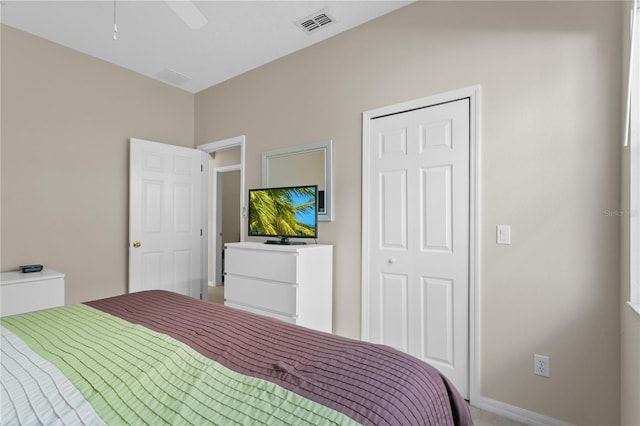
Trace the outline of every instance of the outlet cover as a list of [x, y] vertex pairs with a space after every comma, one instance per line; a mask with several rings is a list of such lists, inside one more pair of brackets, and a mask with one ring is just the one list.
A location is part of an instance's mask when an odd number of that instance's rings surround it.
[[496, 243], [499, 244], [510, 245], [511, 243], [511, 226], [509, 225], [497, 225], [496, 230]]
[[549, 361], [550, 361], [548, 356], [539, 355], [534, 353], [534, 374], [545, 377], [550, 377], [549, 368]]

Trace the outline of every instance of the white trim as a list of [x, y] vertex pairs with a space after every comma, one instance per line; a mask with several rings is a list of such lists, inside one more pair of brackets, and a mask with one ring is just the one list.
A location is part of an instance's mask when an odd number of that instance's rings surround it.
[[201, 152], [202, 181], [201, 188], [201, 239], [201, 273], [203, 277], [201, 288], [200, 300], [207, 300], [208, 294], [208, 221], [208, 206], [209, 202], [208, 193], [208, 187], [209, 183], [208, 179], [209, 171], [209, 164], [207, 152]]
[[480, 327], [481, 323], [480, 307], [481, 247], [481, 175], [481, 134], [480, 130], [481, 118], [481, 87], [477, 85], [469, 88], [470, 110], [470, 121], [469, 126], [470, 134], [469, 171], [470, 175], [469, 188], [469, 219], [470, 223], [469, 238], [469, 322], [470, 378], [470, 403], [480, 397], [481, 373]]
[[209, 153], [220, 151], [238, 146], [244, 147], [245, 141], [245, 135], [234, 137], [212, 142], [205, 144], [197, 146], [196, 148], [202, 151]]
[[571, 426], [571, 424], [549, 417], [492, 399], [483, 397], [479, 397], [474, 401], [473, 406], [483, 410], [524, 424], [533, 425], [560, 426]]
[[628, 135], [629, 173], [629, 210], [624, 212], [625, 220], [628, 220], [629, 228], [629, 296], [628, 305], [635, 313], [640, 314], [640, 183], [640, 70], [637, 65], [640, 54], [640, 47], [637, 42], [640, 37], [640, 27], [638, 23], [640, 16], [640, 9], [638, 9], [636, 0], [632, 10], [635, 29], [632, 22], [631, 30], [636, 41], [630, 52], [630, 62], [636, 62], [635, 67], [630, 66], [628, 88], [628, 114], [627, 121], [628, 127], [625, 128], [625, 136]]
[[370, 167], [369, 154], [370, 121], [376, 117], [428, 106], [463, 98], [470, 98], [470, 150], [469, 155], [470, 169], [469, 192], [470, 196], [469, 235], [469, 397], [472, 404], [480, 397], [480, 268], [480, 149], [480, 84], [427, 97], [364, 112], [362, 120], [362, 243], [361, 296], [361, 339], [367, 339], [370, 331], [368, 314], [370, 309], [369, 304], [369, 286], [364, 284], [369, 282], [369, 237], [367, 231], [369, 224], [368, 210], [364, 208], [368, 195]]
[[219, 172], [217, 173], [222, 173], [232, 171], [236, 171], [241, 170], [241, 165], [239, 164], [233, 164], [235, 165], [230, 165], [217, 167], [213, 168], [214, 173]]
[[364, 112], [362, 115], [362, 150], [361, 193], [362, 198], [361, 209], [361, 309], [361, 340], [369, 340], [370, 332], [369, 316], [370, 308], [370, 300], [369, 285], [364, 284], [370, 282], [369, 277], [370, 266], [369, 261], [369, 235], [367, 231], [369, 228], [369, 214], [366, 204], [369, 197], [368, 192], [370, 185], [370, 165], [368, 143], [370, 139], [370, 129], [373, 112]]
[[633, 0], [633, 4], [630, 10], [630, 38], [629, 61], [627, 84], [627, 92], [625, 116], [625, 124], [623, 130], [623, 146], [629, 146], [630, 135], [631, 131], [630, 130], [632, 111], [632, 103], [633, 79], [636, 72], [634, 65], [637, 61], [636, 57], [638, 54], [636, 45], [639, 37], [638, 35], [637, 24], [639, 11], [638, 0]]

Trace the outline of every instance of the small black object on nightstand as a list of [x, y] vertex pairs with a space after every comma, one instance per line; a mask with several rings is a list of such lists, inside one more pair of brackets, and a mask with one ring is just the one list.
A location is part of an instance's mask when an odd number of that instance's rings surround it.
[[20, 268], [21, 272], [26, 273], [35, 272], [39, 272], [43, 270], [43, 265], [39, 264], [35, 264], [33, 265], [28, 265], [20, 266]]

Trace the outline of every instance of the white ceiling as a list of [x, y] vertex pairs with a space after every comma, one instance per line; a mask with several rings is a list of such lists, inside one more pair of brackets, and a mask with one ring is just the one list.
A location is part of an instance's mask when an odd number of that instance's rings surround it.
[[[195, 93], [293, 52], [299, 50], [411, 3], [397, 0], [319, 1], [193, 1], [209, 22], [199, 29], [192, 29], [163, 1], [156, 0], [138, 1], [121, 0], [111, 1], [9, 1], [0, 1], [0, 19], [2, 23], [183, 89]], [[295, 26], [296, 22], [323, 9], [336, 21], [309, 34]], [[117, 40], [113, 40], [114, 4], [116, 12]], [[180, 74], [189, 78], [184, 81], [173, 80]]]

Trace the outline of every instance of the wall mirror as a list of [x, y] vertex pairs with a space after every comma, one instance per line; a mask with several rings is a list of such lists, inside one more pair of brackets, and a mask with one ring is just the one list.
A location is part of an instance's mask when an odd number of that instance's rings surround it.
[[318, 221], [333, 221], [332, 172], [332, 141], [329, 140], [308, 144], [262, 152], [262, 187], [276, 187], [318, 184]]

